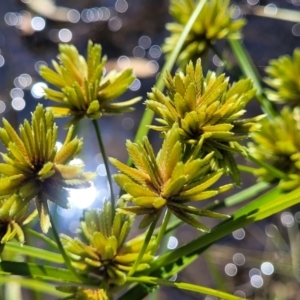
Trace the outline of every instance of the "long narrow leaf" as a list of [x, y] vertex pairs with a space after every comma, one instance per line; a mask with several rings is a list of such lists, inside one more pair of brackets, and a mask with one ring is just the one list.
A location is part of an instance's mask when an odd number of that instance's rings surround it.
[[161, 279], [153, 277], [141, 276], [142, 277], [134, 278], [127, 278], [127, 281], [138, 282], [163, 286], [167, 286], [190, 291], [208, 295], [215, 296], [222, 299], [227, 300], [238, 300], [242, 299], [242, 298], [220, 291], [205, 287], [197, 285], [181, 282], [175, 282]]
[[32, 279], [28, 279], [12, 277], [1, 276], [0, 279], [0, 285], [3, 284], [9, 283], [11, 282], [20, 284], [23, 288], [28, 288], [35, 291], [39, 292], [44, 293], [58, 297], [62, 297], [66, 295], [66, 294], [56, 290], [54, 286], [48, 283]]
[[53, 262], [54, 263], [63, 264], [64, 262], [62, 255], [58, 253], [54, 253], [50, 251], [44, 250], [40, 248], [32, 247], [24, 245], [22, 247], [20, 244], [16, 243], [7, 243], [5, 246], [5, 250], [8, 250], [12, 252], [17, 252], [15, 253], [26, 255], [33, 258], [40, 259], [47, 261]]
[[79, 279], [68, 270], [66, 269], [59, 268], [31, 263], [20, 262], [2, 261], [0, 264], [0, 274], [7, 275], [15, 275], [26, 276], [45, 280], [49, 280], [59, 282], [80, 283]]

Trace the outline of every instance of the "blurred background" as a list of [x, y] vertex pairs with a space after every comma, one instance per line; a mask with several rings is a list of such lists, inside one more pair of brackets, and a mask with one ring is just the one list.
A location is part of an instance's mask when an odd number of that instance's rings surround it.
[[[84, 56], [88, 39], [102, 45], [103, 52], [108, 58], [107, 71], [114, 69], [133, 68], [137, 77], [124, 97], [126, 99], [142, 95], [143, 99], [137, 106], [134, 112], [116, 116], [100, 118], [99, 122], [108, 155], [125, 162], [127, 158], [125, 147], [126, 138], [133, 140], [145, 107], [143, 102], [154, 84], [164, 61], [161, 45], [168, 34], [164, 25], [172, 20], [168, 12], [169, 1], [165, 0], [115, 0], [56, 1], [46, 0], [11, 0], [0, 2], [0, 116], [9, 119], [15, 127], [26, 118], [30, 120], [30, 113], [40, 101], [47, 107], [52, 103], [43, 99], [43, 89], [46, 85], [38, 74], [39, 66], [44, 65], [51, 66], [51, 60], [57, 57], [59, 43], [73, 43]], [[238, 230], [207, 250], [195, 263], [177, 276], [179, 280], [220, 289], [248, 299], [267, 299], [288, 300], [300, 299], [300, 239], [298, 231], [300, 220], [300, 210], [298, 206], [263, 221]], [[232, 2], [235, 8], [234, 18], [245, 17], [248, 22], [243, 31], [244, 42], [262, 76], [269, 60], [284, 54], [291, 55], [295, 47], [300, 46], [300, 0], [279, 0], [275, 1], [257, 0], [241, 0]], [[84, 137], [84, 149], [80, 159], [84, 160], [87, 171], [95, 171], [99, 174], [92, 189], [71, 195], [72, 210], [52, 209], [58, 221], [60, 232], [70, 235], [74, 235], [84, 208], [89, 207], [101, 208], [103, 198], [108, 196], [106, 173], [93, 130], [89, 128], [89, 120], [83, 120], [77, 134]], [[148, 299], [197, 299], [214, 300], [214, 298], [167, 288], [163, 288]], [[201, 234], [188, 226], [183, 227], [166, 241], [170, 251]], [[217, 56], [211, 53], [209, 60], [209, 68], [215, 70], [223, 66]], [[248, 115], [256, 115], [262, 113], [255, 99], [248, 107]], [[150, 132], [150, 138], [156, 151], [161, 144], [161, 140], [156, 132]], [[255, 179], [249, 176], [243, 178], [243, 187], [255, 184]], [[226, 51], [229, 58], [236, 62], [224, 42], [216, 45]], [[56, 121], [61, 128], [66, 124], [65, 118]], [[60, 130], [60, 139], [63, 140], [66, 131]], [[214, 226], [214, 221], [207, 221], [208, 226]], [[24, 299], [30, 299], [26, 291], [24, 291]], [[0, 151], [4, 151], [1, 144]]]

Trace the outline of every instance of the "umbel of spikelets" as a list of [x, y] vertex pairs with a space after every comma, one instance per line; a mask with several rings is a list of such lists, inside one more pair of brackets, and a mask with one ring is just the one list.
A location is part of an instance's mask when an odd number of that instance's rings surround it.
[[74, 188], [82, 188], [90, 186], [90, 181], [95, 177], [95, 173], [84, 173], [84, 164], [73, 165], [69, 163], [78, 154], [82, 147], [83, 141], [76, 137], [72, 139], [73, 126], [69, 128], [64, 143], [59, 151], [56, 146], [57, 136], [57, 128], [52, 111], [43, 109], [43, 106], [39, 104], [36, 108], [32, 115], [31, 124], [27, 120], [19, 127], [19, 135], [5, 118], [3, 121], [3, 126], [0, 130], [0, 138], [7, 150], [7, 153], [1, 153], [4, 163], [0, 163], [0, 199], [6, 199], [14, 195], [22, 199], [25, 207], [30, 200], [34, 199], [39, 216], [41, 228], [45, 234], [48, 230], [50, 225], [49, 210], [47, 200], [51, 201], [63, 208], [69, 208], [69, 202], [68, 201], [69, 193], [67, 189]]
[[[79, 230], [80, 238], [72, 238], [65, 235], [61, 235], [61, 239], [64, 246], [72, 261], [72, 265], [81, 273], [92, 273], [98, 276], [107, 283], [120, 285], [125, 283], [126, 279], [126, 275], [133, 265], [141, 250], [145, 238], [143, 235], [125, 242], [133, 222], [132, 216], [117, 213], [112, 216], [111, 205], [105, 201], [103, 209], [98, 211], [94, 210], [85, 211]], [[137, 269], [139, 271], [146, 269], [153, 258], [151, 250], [155, 245], [155, 240], [153, 236]]]
[[0, 200], [0, 255], [3, 249], [4, 244], [15, 238], [22, 244], [25, 242], [25, 238], [24, 233], [22, 229], [22, 226], [27, 224], [37, 215], [37, 211], [35, 209], [32, 213], [28, 213], [29, 203], [24, 204], [23, 200], [19, 197], [14, 194], [12, 196], [6, 199]]
[[54, 70], [43, 65], [40, 70], [40, 74], [45, 80], [57, 89], [45, 88], [45, 97], [50, 100], [56, 102], [59, 106], [52, 107], [55, 117], [63, 117], [72, 116], [71, 123], [75, 123], [85, 116], [92, 119], [97, 119], [103, 115], [116, 114], [134, 110], [132, 105], [141, 99], [140, 97], [121, 102], [111, 102], [124, 94], [135, 78], [131, 69], [127, 69], [121, 72], [112, 71], [105, 75], [104, 74], [106, 58], [102, 56], [102, 50], [101, 46], [97, 44], [93, 44], [89, 40], [86, 59], [78, 53], [78, 51], [73, 45], [63, 44], [59, 45], [59, 62], [53, 61]]
[[[291, 109], [286, 106], [275, 119], [265, 119], [261, 120], [261, 130], [252, 134], [253, 142], [249, 143], [249, 152], [256, 158], [271, 165], [285, 173], [289, 176], [289, 179], [281, 179], [279, 185], [283, 190], [292, 190], [300, 185], [300, 155], [299, 151], [300, 147], [300, 134], [299, 130], [300, 126], [300, 109], [298, 108]], [[260, 181], [274, 182], [278, 181], [271, 172], [264, 168], [260, 168], [255, 172]]]
[[250, 79], [240, 80], [230, 85], [229, 80], [224, 74], [218, 76], [213, 72], [208, 72], [206, 76], [203, 75], [200, 59], [195, 65], [191, 62], [187, 65], [185, 73], [179, 72], [173, 77], [168, 73], [165, 81], [167, 90], [165, 94], [155, 88], [148, 94], [147, 107], [155, 112], [158, 116], [157, 120], [160, 125], [151, 125], [150, 128], [166, 133], [176, 122], [178, 130], [184, 141], [191, 149], [196, 146], [201, 139], [204, 139], [202, 147], [202, 151], [206, 153], [214, 152], [215, 154], [212, 162], [216, 170], [222, 168], [231, 175], [236, 183], [239, 184], [239, 172], [232, 154], [236, 153], [245, 154], [244, 148], [238, 142], [248, 137], [249, 133], [258, 129], [259, 125], [257, 121], [263, 117], [261, 116], [249, 119], [243, 119], [241, 118], [245, 112], [245, 106], [256, 94]]
[[[241, 29], [246, 23], [245, 19], [234, 20], [232, 17], [234, 13], [234, 8], [229, 6], [229, 0], [207, 0], [198, 16], [185, 40], [180, 54], [177, 61], [182, 70], [191, 59], [194, 63], [200, 57], [201, 57], [211, 48], [212, 48], [215, 42], [222, 39], [239, 39], [241, 36]], [[172, 0], [170, 6], [170, 13], [175, 22], [167, 24], [166, 28], [170, 32], [170, 36], [166, 38], [165, 42], [162, 49], [167, 55], [170, 55], [176, 46], [185, 27], [196, 7], [196, 6], [199, 1], [191, 0]]]
[[223, 168], [216, 171], [211, 171], [210, 165], [214, 154], [213, 152], [206, 154], [200, 153], [203, 139], [201, 139], [187, 160], [184, 159], [185, 145], [179, 132], [178, 128], [175, 124], [167, 133], [161, 149], [156, 157], [150, 144], [146, 136], [142, 142], [134, 143], [128, 141], [126, 145], [129, 155], [132, 160], [135, 167], [129, 167], [115, 159], [111, 158], [110, 161], [121, 173], [114, 176], [116, 183], [127, 193], [121, 197], [134, 205], [119, 209], [122, 213], [132, 213], [145, 216], [139, 227], [144, 227], [150, 224], [166, 206], [172, 213], [183, 221], [203, 231], [210, 231], [207, 227], [193, 216], [201, 216], [215, 218], [226, 218], [229, 216], [222, 214], [197, 208], [192, 205], [187, 205], [188, 202], [194, 202], [207, 199], [227, 190], [232, 187], [232, 184], [210, 189], [213, 184], [216, 183], [223, 173]]
[[270, 61], [269, 66], [265, 70], [269, 77], [265, 78], [265, 82], [273, 89], [266, 89], [266, 93], [269, 99], [275, 101], [279, 103], [284, 103], [291, 106], [299, 106], [300, 104], [300, 48], [294, 50], [293, 56], [285, 55], [278, 58]]

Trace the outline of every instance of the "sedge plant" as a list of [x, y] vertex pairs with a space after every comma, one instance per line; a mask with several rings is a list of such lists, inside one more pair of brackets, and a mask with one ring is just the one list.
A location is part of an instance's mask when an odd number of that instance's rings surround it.
[[[0, 264], [1, 282], [6, 284], [17, 279], [13, 275], [22, 276], [19, 283], [37, 291], [51, 294], [61, 299], [140, 300], [161, 286], [166, 286], [225, 299], [242, 299], [228, 291], [170, 279], [193, 262], [210, 246], [233, 231], [282, 211], [300, 202], [300, 135], [299, 131], [300, 109], [300, 69], [299, 50], [295, 50], [293, 55], [271, 60], [265, 71], [265, 78], [260, 78], [241, 41], [243, 27], [246, 19], [232, 20], [233, 8], [227, 0], [171, 0], [170, 13], [175, 22], [167, 24], [168, 35], [162, 48], [166, 55], [166, 63], [155, 85], [144, 100], [145, 112], [135, 140], [125, 142], [129, 160], [127, 164], [116, 157], [107, 157], [98, 119], [132, 111], [141, 97], [125, 100], [121, 100], [135, 78], [133, 69], [106, 72], [106, 57], [102, 53], [101, 45], [88, 41], [86, 57], [72, 44], [60, 44], [57, 60], [52, 60], [52, 66], [41, 66], [39, 75], [51, 86], [44, 89], [45, 107], [43, 100], [17, 130], [3, 117], [0, 129], [0, 139], [6, 151], [1, 153], [0, 174], [0, 240], [1, 260]], [[82, 119], [89, 119], [94, 127], [108, 177], [110, 195], [98, 209], [88, 208], [82, 212], [76, 236], [70, 236], [59, 232], [50, 208], [53, 203], [65, 209], [71, 209], [68, 198], [71, 189], [85, 189], [98, 179], [95, 172], [85, 172], [85, 165], [73, 162], [84, 147], [84, 138], [74, 135], [75, 125], [80, 127]], [[221, 53], [217, 48], [219, 39], [229, 45], [240, 64], [240, 79], [233, 80], [227, 73], [220, 74], [213, 70], [206, 70], [204, 63], [209, 51]], [[165, 235], [183, 224], [198, 233], [198, 237], [189, 241], [172, 251], [167, 251], [163, 245]], [[244, 187], [240, 176], [243, 171], [251, 173], [258, 181], [257, 190], [265, 192], [258, 197], [249, 190], [231, 196], [238, 200], [230, 201], [227, 192], [237, 186]], [[258, 100], [263, 110], [252, 117], [244, 117], [249, 102]], [[160, 133], [161, 147], [156, 152], [147, 134], [149, 129]], [[39, 249], [24, 238], [26, 233], [39, 238], [48, 246], [48, 250]], [[6, 254], [14, 248], [30, 260], [24, 261], [8, 259]], [[230, 215], [221, 208], [233, 206], [250, 198], [254, 198], [240, 209], [234, 207]], [[60, 150], [56, 143], [59, 130], [65, 130], [65, 139]], [[56, 126], [55, 118], [67, 118], [65, 129]], [[120, 189], [118, 195], [113, 189], [113, 179]], [[117, 174], [111, 175], [110, 164], [117, 168]], [[138, 219], [140, 232], [136, 234], [135, 219]], [[40, 227], [34, 227], [35, 217], [39, 219]], [[284, 103], [284, 107], [276, 107], [277, 103]]]

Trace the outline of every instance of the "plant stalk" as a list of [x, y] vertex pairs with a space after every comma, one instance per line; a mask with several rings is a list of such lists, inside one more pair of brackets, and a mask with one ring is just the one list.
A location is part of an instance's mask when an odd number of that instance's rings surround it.
[[155, 247], [152, 251], [153, 255], [154, 254], [156, 253], [158, 249], [161, 244], [163, 238], [165, 234], [167, 226], [169, 222], [171, 215], [171, 213], [169, 209], [167, 209], [161, 226], [157, 237], [156, 242], [157, 243]]
[[113, 186], [111, 173], [109, 167], [109, 163], [108, 158], [106, 154], [105, 148], [103, 143], [97, 120], [92, 120], [96, 134], [98, 142], [99, 147], [103, 158], [103, 160], [107, 175], [107, 179], [109, 184], [111, 198], [110, 199], [112, 215], [112, 217], [114, 217], [115, 209], [115, 202], [113, 190]]
[[130, 276], [134, 274], [143, 257], [143, 256], [145, 253], [154, 231], [157, 223], [160, 216], [160, 214], [158, 214], [154, 221], [150, 224], [141, 250], [134, 264], [130, 270], [128, 274], [128, 276]]

